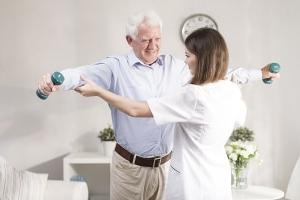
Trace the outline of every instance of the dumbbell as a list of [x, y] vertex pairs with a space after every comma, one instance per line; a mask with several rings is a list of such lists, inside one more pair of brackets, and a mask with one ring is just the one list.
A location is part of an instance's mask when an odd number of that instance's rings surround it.
[[[280, 70], [280, 65], [277, 63], [270, 63], [268, 66], [268, 70], [272, 73], [278, 73]], [[267, 78], [263, 79], [263, 82], [267, 84], [271, 84], [273, 81], [272, 82], [271, 78]]]
[[[54, 85], [61, 85], [63, 83], [65, 79], [63, 75], [59, 72], [54, 72], [51, 76], [51, 80]], [[45, 100], [48, 98], [48, 95], [43, 93], [40, 89], [37, 89], [36, 92], [36, 94], [40, 99]]]

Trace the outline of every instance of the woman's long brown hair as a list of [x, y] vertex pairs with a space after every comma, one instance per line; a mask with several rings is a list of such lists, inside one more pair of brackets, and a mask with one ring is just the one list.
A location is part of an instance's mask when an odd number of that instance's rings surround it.
[[213, 82], [224, 79], [228, 68], [228, 64], [229, 58], [227, 47], [225, 41], [222, 36], [219, 32], [213, 29], [209, 28], [202, 28], [195, 31], [188, 36], [185, 41], [185, 45], [188, 50], [196, 56], [198, 61], [198, 65], [195, 70], [194, 75], [191, 81], [191, 84], [195, 84], [200, 85]]

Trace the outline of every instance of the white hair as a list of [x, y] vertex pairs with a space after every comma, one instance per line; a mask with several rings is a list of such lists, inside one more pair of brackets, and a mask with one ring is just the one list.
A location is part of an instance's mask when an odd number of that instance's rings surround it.
[[138, 34], [138, 26], [142, 24], [143, 23], [145, 23], [150, 26], [159, 26], [161, 30], [162, 28], [162, 21], [161, 19], [156, 12], [149, 10], [151, 11], [143, 11], [130, 16], [128, 19], [128, 21], [126, 27], [126, 36], [130, 36], [135, 39]]

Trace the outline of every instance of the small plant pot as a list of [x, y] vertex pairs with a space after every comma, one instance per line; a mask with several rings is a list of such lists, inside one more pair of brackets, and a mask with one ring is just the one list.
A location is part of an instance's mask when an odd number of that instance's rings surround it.
[[114, 141], [101, 141], [102, 146], [103, 150], [102, 153], [103, 151], [103, 155], [108, 157], [112, 157], [112, 155], [116, 145], [116, 142]]

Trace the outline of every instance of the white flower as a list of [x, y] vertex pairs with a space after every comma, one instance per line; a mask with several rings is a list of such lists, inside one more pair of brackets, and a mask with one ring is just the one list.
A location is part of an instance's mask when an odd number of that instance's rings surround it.
[[242, 149], [240, 147], [235, 149], [235, 153], [239, 155]]
[[229, 157], [232, 161], [236, 161], [238, 156], [236, 153], [231, 153], [229, 156]]
[[231, 164], [235, 167], [246, 167], [251, 159], [257, 157], [256, 155], [258, 154], [256, 146], [253, 142], [233, 141], [235, 142], [230, 141], [225, 145], [225, 149], [228, 159], [229, 159]]
[[233, 148], [231, 146], [227, 145], [226, 144], [225, 149], [227, 154], [231, 154], [233, 152]]
[[240, 151], [240, 155], [244, 157], [246, 160], [249, 156], [250, 152], [245, 150], [241, 150], [243, 151]]
[[264, 160], [260, 159], [260, 155], [258, 151], [256, 151], [255, 156], [256, 157], [254, 157], [257, 162], [259, 166], [262, 165], [263, 161]]
[[245, 145], [247, 146], [245, 147], [248, 152], [250, 153], [248, 154], [254, 154], [256, 151], [256, 146], [255, 146], [252, 144], [247, 144], [249, 145]]
[[233, 146], [240, 146], [241, 145], [240, 141], [233, 141], [235, 142], [230, 142], [230, 145]]

